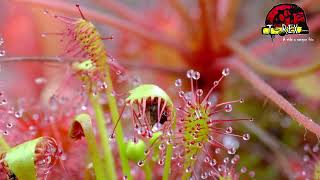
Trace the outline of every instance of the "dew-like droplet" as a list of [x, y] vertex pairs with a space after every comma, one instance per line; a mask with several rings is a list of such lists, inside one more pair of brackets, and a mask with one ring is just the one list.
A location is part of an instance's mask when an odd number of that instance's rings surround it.
[[163, 159], [159, 159], [158, 162], [158, 163], [160, 166], [164, 165], [164, 160]]
[[191, 79], [194, 72], [194, 71], [195, 70], [191, 69], [189, 70], [188, 70], [186, 75], [187, 77], [187, 78]]
[[6, 52], [5, 50], [0, 50], [0, 57], [5, 56]]
[[226, 128], [226, 133], [228, 134], [232, 133], [233, 129], [230, 125], [229, 127]]
[[228, 149], [228, 154], [235, 154], [236, 152], [236, 148], [232, 148]]
[[49, 14], [49, 11], [45, 9], [44, 11], [43, 9], [43, 14], [45, 15]]
[[115, 141], [115, 134], [111, 134], [109, 137], [109, 141], [111, 142]]
[[23, 112], [21, 111], [16, 111], [14, 114], [15, 117], [17, 118], [21, 118], [23, 114]]
[[13, 123], [9, 122], [10, 123], [7, 123], [6, 127], [8, 128], [12, 128], [13, 127]]
[[127, 176], [122, 176], [124, 177], [121, 179], [126, 180], [129, 178]]
[[217, 168], [219, 172], [221, 172], [225, 170], [225, 166], [221, 164], [217, 166], [219, 167]]
[[308, 162], [310, 159], [311, 158], [307, 155], [305, 155], [304, 154], [303, 159], [304, 162]]
[[6, 129], [4, 132], [3, 130], [3, 135], [7, 136], [8, 134], [9, 136], [9, 133]]
[[210, 159], [207, 155], [204, 159], [205, 164], [206, 163], [209, 163]]
[[159, 146], [159, 150], [163, 151], [165, 148], [165, 146], [162, 142]]
[[191, 167], [187, 167], [185, 170], [186, 173], [190, 173], [191, 171]]
[[230, 160], [229, 157], [225, 157], [223, 160], [223, 162], [227, 164], [227, 162], [228, 164]]
[[7, 112], [9, 113], [7, 114], [13, 114], [14, 112], [14, 107], [10, 107]]
[[250, 139], [250, 134], [246, 133], [247, 134], [243, 134], [242, 138], [244, 138], [242, 139], [246, 141]]
[[81, 108], [82, 111], [86, 111], [87, 110], [87, 106], [86, 105], [82, 105]]
[[1, 100], [0, 105], [6, 105], [7, 104], [7, 100], [6, 99], [2, 99], [4, 100]]
[[218, 163], [217, 162], [215, 159], [211, 159], [209, 163], [211, 167], [212, 166], [213, 167], [214, 166]]
[[240, 173], [246, 173], [247, 172], [247, 168], [246, 167], [242, 167], [240, 171], [242, 172]]
[[208, 173], [207, 172], [203, 172], [201, 175], [201, 179], [207, 179], [208, 177]]
[[243, 101], [245, 100], [241, 98], [239, 101], [241, 103], [245, 102]]
[[102, 84], [101, 82], [100, 89], [103, 89], [101, 90], [107, 89], [108, 86], [106, 82], [103, 82]]
[[305, 144], [304, 147], [304, 151], [307, 152], [311, 149], [310, 148], [309, 144]]
[[249, 174], [249, 175], [252, 179], [253, 177], [254, 179], [255, 173], [254, 171], [250, 171]]
[[228, 68], [224, 68], [222, 72], [223, 77], [224, 76], [228, 76], [230, 73], [230, 69]]
[[179, 91], [179, 95], [180, 97], [184, 97], [184, 91]]
[[317, 143], [312, 149], [313, 152], [315, 153], [319, 151], [319, 145]]
[[42, 85], [40, 84], [44, 84], [48, 81], [43, 77], [39, 77], [34, 80], [35, 84]]
[[220, 148], [216, 148], [215, 151], [216, 154], [218, 154], [222, 151], [221, 150]]
[[232, 110], [232, 105], [231, 104], [227, 104], [226, 106], [225, 104], [224, 110], [225, 108], [225, 112], [231, 112]]
[[162, 126], [162, 124], [160, 123], [155, 123], [152, 128], [152, 132], [156, 132], [160, 130], [161, 130]]
[[196, 71], [194, 71], [192, 75], [192, 77], [195, 81], [196, 80], [200, 79], [200, 72]]
[[116, 75], [121, 75], [123, 73], [119, 70], [117, 70], [116, 73]]
[[181, 79], [177, 79], [175, 82], [175, 86], [177, 87], [181, 87], [182, 85], [182, 80]]
[[139, 160], [137, 164], [140, 168], [141, 167], [144, 165], [144, 161], [140, 160], [140, 162]]

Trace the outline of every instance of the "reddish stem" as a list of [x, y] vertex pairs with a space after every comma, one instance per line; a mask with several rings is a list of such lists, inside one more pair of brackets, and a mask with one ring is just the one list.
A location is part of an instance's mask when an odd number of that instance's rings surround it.
[[[198, 0], [198, 4], [200, 11], [200, 21], [202, 28], [201, 28], [203, 32], [201, 33], [203, 33], [202, 37], [204, 42], [209, 43], [205, 46], [211, 47], [212, 44], [216, 49], [216, 45], [211, 43], [216, 43], [216, 41], [212, 42], [212, 38], [211, 36], [212, 34], [216, 34], [217, 33], [213, 31], [210, 25], [212, 24], [216, 25], [216, 12], [215, 12], [212, 14], [210, 14], [210, 7], [211, 3], [207, 2], [209, 1], [202, 0]], [[216, 10], [216, 2], [212, 2], [212, 3], [214, 10]]]
[[270, 86], [257, 75], [246, 65], [240, 61], [238, 60], [232, 60], [227, 63], [228, 67], [229, 66], [233, 69], [243, 78], [250, 83], [253, 87], [259, 91], [264, 95], [271, 100], [289, 115], [293, 119], [294, 119], [300, 124], [304, 126], [304, 127], [318, 136], [320, 136], [320, 126], [314, 122], [313, 121], [312, 119], [306, 116], [300, 112], [289, 102], [278, 93]]

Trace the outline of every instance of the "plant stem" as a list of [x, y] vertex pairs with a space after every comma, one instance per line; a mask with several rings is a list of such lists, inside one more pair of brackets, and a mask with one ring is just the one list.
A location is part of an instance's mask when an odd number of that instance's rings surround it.
[[[212, 46], [215, 50], [218, 46], [217, 42], [219, 41], [218, 39], [212, 42], [212, 34], [217, 34], [217, 32], [211, 26], [211, 24], [216, 25], [216, 14], [218, 13], [214, 12], [215, 13], [211, 14], [211, 7], [213, 7], [215, 11], [217, 9], [216, 4], [217, 6], [216, 1], [212, 1], [212, 5], [209, 1], [202, 0], [198, 0], [197, 2], [200, 10], [200, 17], [201, 29], [203, 34], [202, 35], [203, 42], [207, 43], [205, 45], [211, 48]], [[216, 37], [214, 38], [218, 38], [220, 37]]]
[[314, 122], [311, 118], [307, 117], [300, 112], [289, 102], [278, 93], [270, 86], [257, 75], [248, 67], [242, 62], [238, 60], [232, 60], [227, 63], [226, 64], [236, 71], [241, 77], [247, 81], [256, 89], [272, 101], [288, 114], [291, 118], [295, 120], [300, 124], [304, 126], [307, 129], [315, 134], [320, 137], [320, 126]]
[[226, 13], [224, 17], [223, 16], [224, 20], [222, 21], [222, 25], [220, 25], [223, 29], [218, 33], [221, 33], [221, 37], [224, 39], [231, 36], [232, 32], [233, 33], [237, 18], [237, 14], [239, 9], [240, 2], [241, 4], [240, 0], [234, 0], [232, 1], [228, 1], [228, 4], [226, 9]]
[[104, 167], [108, 173], [112, 180], [116, 180], [117, 179], [112, 152], [109, 145], [107, 129], [106, 130], [105, 124], [104, 113], [102, 108], [98, 101], [99, 97], [98, 94], [95, 98], [93, 95], [90, 95], [90, 100], [92, 105], [95, 112], [97, 125], [99, 132], [101, 144], [102, 144], [104, 153], [104, 159], [105, 165]]
[[279, 67], [271, 65], [266, 64], [260, 59], [259, 59], [242, 46], [241, 44], [234, 41], [229, 40], [226, 44], [237, 54], [241, 57], [241, 60], [248, 64], [258, 72], [261, 73], [268, 75], [284, 78], [292, 78], [308, 74], [320, 70], [320, 61], [315, 61], [314, 63], [302, 67], [292, 68], [289, 69], [284, 67]]
[[152, 180], [152, 172], [150, 168], [150, 164], [147, 160], [147, 162], [144, 166], [143, 168], [145, 176], [145, 179], [148, 180]]
[[95, 175], [97, 180], [103, 180], [107, 178], [109, 179], [112, 174], [109, 174], [106, 176], [101, 160], [99, 156], [99, 149], [98, 149], [94, 133], [90, 116], [86, 114], [81, 114], [77, 116], [76, 115], [75, 121], [72, 126], [70, 134], [71, 138], [77, 139], [82, 137], [77, 137], [72, 134], [75, 123], [79, 123], [81, 126], [84, 135], [86, 139], [89, 151], [89, 154], [92, 161], [94, 172], [95, 170]]
[[[187, 10], [180, 1], [181, 0], [167, 0], [170, 4], [175, 10], [177, 14], [178, 14], [185, 26], [187, 31], [188, 31], [190, 37], [193, 38], [195, 38], [196, 29], [195, 24], [192, 18]], [[189, 39], [191, 40], [193, 39]]]
[[167, 149], [165, 159], [165, 165], [163, 171], [163, 176], [162, 180], [168, 180], [169, 178], [169, 177], [171, 170], [171, 160], [173, 152], [173, 145], [171, 144], [167, 146]]
[[[171, 160], [173, 152], [173, 145], [171, 144], [170, 143], [167, 147], [165, 159], [165, 163], [163, 171], [163, 176], [162, 180], [168, 180], [169, 178], [169, 176], [171, 172]], [[175, 130], [176, 126], [176, 111], [173, 107], [173, 119], [172, 130]], [[172, 137], [173, 139], [175, 138], [173, 137]]]
[[[124, 136], [122, 128], [122, 124], [120, 120], [117, 125], [115, 130], [116, 134], [116, 141], [118, 145], [118, 149], [120, 157], [123, 173], [125, 177], [126, 175], [129, 180], [131, 180], [132, 179], [131, 172], [128, 159], [126, 153], [126, 145], [124, 141]], [[107, 98], [112, 120], [115, 126], [119, 118], [119, 114], [116, 100], [114, 95], [113, 86], [110, 71], [108, 63], [105, 67], [105, 73], [106, 77], [105, 80], [107, 84], [106, 92]]]

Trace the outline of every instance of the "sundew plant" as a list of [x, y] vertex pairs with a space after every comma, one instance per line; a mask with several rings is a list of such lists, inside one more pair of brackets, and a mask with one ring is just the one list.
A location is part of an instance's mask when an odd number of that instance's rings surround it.
[[[319, 62], [320, 2], [316, 0], [285, 1], [221, 0], [165, 0], [161, 1], [135, 0], [1, 0], [0, 9], [0, 180], [72, 179], [97, 180], [137, 179], [190, 180], [212, 179], [216, 180], [275, 179], [320, 180], [319, 141], [320, 134], [319, 117], [320, 99]], [[268, 13], [275, 5], [293, 3], [304, 11], [309, 33], [266, 36], [261, 33]], [[281, 21], [296, 12], [283, 10], [277, 18]]]

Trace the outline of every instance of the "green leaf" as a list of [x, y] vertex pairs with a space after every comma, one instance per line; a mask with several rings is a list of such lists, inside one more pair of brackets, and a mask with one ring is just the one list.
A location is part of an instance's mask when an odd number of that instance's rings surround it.
[[24, 143], [12, 148], [7, 152], [6, 151], [5, 160], [7, 163], [9, 168], [15, 175], [19, 179], [24, 180], [22, 179], [35, 180], [36, 178], [35, 157], [35, 152], [37, 144], [44, 140], [45, 138], [46, 137], [42, 137], [35, 139]]
[[83, 136], [86, 138], [88, 146], [89, 152], [89, 154], [93, 162], [93, 165], [97, 180], [102, 180], [106, 179], [106, 177], [104, 173], [103, 167], [99, 157], [99, 152], [97, 146], [97, 145], [93, 131], [91, 120], [91, 117], [87, 114], [83, 113], [76, 116], [69, 132], [69, 136], [73, 139], [77, 140], [82, 138]]
[[138, 101], [143, 99], [146, 98], [160, 97], [161, 98], [165, 100], [169, 106], [173, 107], [173, 105], [172, 101], [165, 91], [163, 90], [159, 87], [155, 85], [151, 84], [143, 84], [129, 91], [130, 95], [129, 96], [126, 100], [127, 102], [131, 102], [130, 103], [135, 101], [138, 100]]

